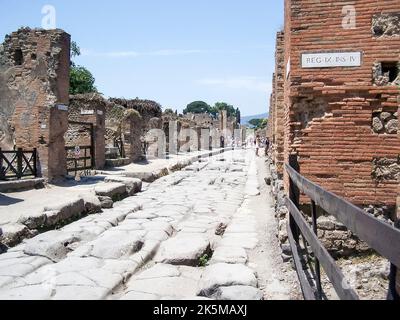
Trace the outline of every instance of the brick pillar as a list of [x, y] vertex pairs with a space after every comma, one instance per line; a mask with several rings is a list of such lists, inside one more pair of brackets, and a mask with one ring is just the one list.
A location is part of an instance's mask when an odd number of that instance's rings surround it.
[[27, 149], [37, 148], [39, 161], [38, 167], [40, 174], [51, 180], [66, 175], [66, 157], [64, 135], [67, 130], [68, 122], [70, 47], [70, 36], [62, 30], [42, 30], [25, 28], [13, 33], [7, 36], [0, 51], [0, 108], [2, 112], [0, 119], [0, 130], [10, 135], [6, 140], [8, 149], [12, 147]]

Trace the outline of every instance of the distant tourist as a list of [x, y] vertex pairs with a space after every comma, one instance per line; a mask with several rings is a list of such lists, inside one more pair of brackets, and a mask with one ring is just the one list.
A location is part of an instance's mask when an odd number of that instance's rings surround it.
[[256, 154], [256, 156], [259, 156], [259, 150], [261, 147], [261, 139], [259, 135], [258, 134], [255, 140]]

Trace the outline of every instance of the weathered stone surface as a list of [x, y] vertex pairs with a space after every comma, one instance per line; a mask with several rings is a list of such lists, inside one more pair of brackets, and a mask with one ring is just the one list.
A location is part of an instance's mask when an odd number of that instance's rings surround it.
[[104, 181], [107, 183], [120, 183], [125, 185], [126, 187], [126, 192], [131, 196], [141, 191], [142, 187], [142, 182], [140, 179], [134, 178], [125, 177], [113, 176], [107, 176]]
[[46, 220], [43, 226], [49, 227], [54, 226], [61, 222], [75, 217], [79, 217], [81, 214], [85, 212], [85, 203], [83, 199], [79, 198], [76, 199], [72, 199], [60, 204], [48, 206], [44, 207], [44, 213], [46, 216]]
[[50, 300], [52, 292], [52, 288], [41, 285], [36, 285], [34, 286], [30, 286], [11, 289], [6, 290], [0, 292], [0, 300]]
[[219, 245], [222, 246], [228, 246], [241, 247], [245, 249], [254, 249], [257, 245], [258, 243], [257, 234], [253, 233], [239, 233], [235, 234], [231, 233], [232, 234], [226, 234], [220, 242]]
[[179, 277], [181, 274], [178, 267], [171, 265], [160, 263], [149, 269], [142, 272], [142, 273], [135, 277], [135, 279], [141, 280], [158, 278], [171, 277]]
[[398, 131], [400, 127], [399, 126], [399, 121], [396, 119], [391, 119], [393, 120], [388, 121], [386, 125], [385, 124], [385, 128], [387, 132], [387, 133], [392, 134], [396, 134]]
[[263, 293], [259, 289], [249, 286], [233, 286], [229, 287], [222, 287], [218, 288], [217, 292], [212, 297], [217, 300], [229, 300], [233, 301], [237, 300], [252, 301], [256, 301], [263, 300]]
[[126, 188], [125, 184], [119, 183], [106, 183], [95, 187], [95, 191], [96, 195], [100, 196], [104, 196], [112, 198], [115, 196], [118, 196], [126, 194]]
[[2, 234], [0, 237], [0, 243], [1, 243], [7, 246], [12, 247], [18, 244], [24, 239], [32, 237], [35, 233], [29, 230], [25, 225], [21, 224], [8, 224], [3, 226], [2, 227]]
[[110, 292], [110, 290], [106, 288], [101, 287], [89, 286], [58, 286], [52, 300], [104, 300]]
[[335, 223], [331, 217], [326, 217], [322, 216], [320, 217], [319, 217], [317, 222], [320, 229], [327, 230], [335, 230]]
[[105, 196], [100, 196], [98, 197], [101, 204], [101, 208], [105, 209], [109, 209], [113, 208], [114, 204], [112, 198]]
[[35, 256], [39, 256], [46, 257], [56, 262], [61, 260], [71, 251], [68, 247], [70, 245], [80, 241], [80, 239], [72, 234], [66, 233], [59, 231], [50, 231], [27, 241], [24, 249], [24, 253], [28, 255]]
[[130, 233], [120, 232], [114, 232], [106, 234], [102, 236], [98, 239], [88, 244], [91, 249], [88, 255], [99, 258], [106, 259], [119, 259], [123, 257], [127, 257], [140, 250], [143, 245], [143, 233], [139, 231], [139, 232]]
[[174, 299], [192, 296], [196, 296], [196, 291], [199, 279], [202, 271], [196, 268], [185, 268], [181, 270], [181, 267], [159, 264], [145, 271], [141, 274], [132, 278], [127, 285], [127, 292], [134, 292], [138, 294], [148, 294], [160, 297], [170, 297]]
[[212, 258], [210, 262], [212, 264], [219, 263], [223, 263], [236, 264], [234, 263], [242, 264], [246, 264], [248, 257], [245, 249], [241, 247], [225, 247], [219, 246], [214, 252]]
[[154, 182], [157, 178], [155, 174], [151, 172], [128, 172], [124, 173], [125, 176], [131, 178], [136, 178], [141, 180], [142, 181], [150, 183]]
[[374, 131], [378, 133], [382, 131], [384, 129], [384, 125], [381, 120], [381, 119], [377, 118], [379, 117], [374, 117], [373, 120], [373, 127]]
[[237, 264], [229, 264], [219, 263], [207, 267], [204, 272], [200, 281], [198, 293], [202, 296], [211, 297], [216, 291], [220, 287], [233, 286], [237, 285], [246, 286], [257, 287], [257, 280], [253, 271], [249, 268], [243, 265]]
[[124, 295], [120, 300], [135, 301], [146, 301], [159, 300], [159, 296], [153, 294], [137, 292], [132, 291], [134, 292], [129, 292]]
[[373, 34], [377, 37], [383, 37], [400, 36], [400, 13], [392, 12], [394, 13], [384, 13], [374, 14], [372, 20], [372, 30]]
[[[34, 179], [28, 179], [12, 181], [0, 181], [0, 192], [3, 193], [16, 192], [20, 192], [32, 189], [39, 189], [44, 188], [45, 180], [46, 179], [41, 178], [38, 178]], [[0, 127], [0, 131], [1, 133], [1, 129]]]
[[210, 249], [210, 242], [205, 235], [199, 234], [183, 234], [177, 236], [162, 243], [159, 251], [155, 259], [158, 262], [167, 263], [177, 265], [185, 265], [194, 266], [198, 265], [200, 258], [205, 254], [209, 253]]
[[93, 195], [90, 195], [86, 194], [82, 196], [82, 198], [84, 202], [85, 212], [89, 214], [92, 214], [101, 212], [102, 206], [102, 204], [99, 198]]
[[382, 112], [380, 115], [380, 119], [384, 121], [385, 121], [391, 117], [392, 115], [391, 113], [387, 112]]
[[148, 231], [165, 231], [167, 234], [171, 236], [172, 235], [174, 230], [171, 224], [163, 221], [153, 221], [149, 222], [143, 223], [143, 228]]

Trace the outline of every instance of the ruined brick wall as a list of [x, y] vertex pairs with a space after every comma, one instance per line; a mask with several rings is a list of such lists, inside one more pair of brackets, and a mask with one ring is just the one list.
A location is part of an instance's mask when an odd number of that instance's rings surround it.
[[[105, 113], [107, 102], [101, 95], [94, 93], [89, 94], [70, 96], [70, 103], [68, 117], [68, 121], [89, 123], [93, 125], [94, 137], [94, 153], [96, 169], [100, 169], [104, 168], [105, 162]], [[65, 135], [66, 145], [69, 146], [86, 146], [91, 145], [91, 134], [87, 126], [78, 125], [69, 123], [68, 130]]]
[[283, 175], [284, 155], [284, 84], [285, 77], [284, 70], [285, 72], [284, 60], [284, 32], [278, 32], [276, 38], [275, 68], [275, 72], [273, 78], [273, 95], [272, 99], [273, 111], [273, 151], [272, 158], [279, 175]]
[[64, 134], [67, 129], [67, 108], [69, 101], [70, 36], [62, 30], [47, 30], [23, 28], [5, 37], [5, 41], [0, 47], [0, 147], [7, 149], [19, 148], [28, 149], [37, 148], [39, 156], [39, 169], [42, 175], [51, 179], [66, 175], [66, 164]]
[[111, 98], [110, 101], [119, 105], [127, 109], [132, 109], [138, 111], [142, 119], [141, 123], [142, 131], [142, 137], [146, 134], [148, 130], [150, 130], [152, 125], [150, 120], [154, 118], [162, 118], [162, 110], [161, 105], [154, 101], [148, 100], [135, 99], [131, 100], [123, 99]]
[[143, 129], [142, 126], [142, 119], [140, 115], [136, 110], [123, 108], [124, 107], [113, 102], [108, 101], [106, 108], [106, 117], [105, 121], [106, 131], [106, 147], [114, 147], [115, 141], [117, 139], [123, 139], [125, 155], [132, 161], [136, 161], [142, 158], [141, 138]]
[[[400, 142], [397, 136], [399, 122], [395, 119], [398, 106], [397, 97], [399, 93], [397, 85], [399, 80], [393, 68], [399, 63], [400, 49], [400, 34], [393, 25], [397, 20], [390, 18], [400, 14], [400, 1], [391, 1], [373, 2], [366, 0], [353, 1], [356, 12], [356, 29], [343, 28], [343, 6], [349, 3], [338, 1], [312, 1], [286, 0], [285, 23], [285, 63], [290, 69], [289, 79], [285, 83], [285, 158], [287, 162], [290, 154], [297, 154], [302, 174], [331, 191], [359, 205], [395, 206], [399, 169]], [[360, 67], [301, 68], [301, 54], [317, 52], [340, 52], [362, 52], [362, 61]]]

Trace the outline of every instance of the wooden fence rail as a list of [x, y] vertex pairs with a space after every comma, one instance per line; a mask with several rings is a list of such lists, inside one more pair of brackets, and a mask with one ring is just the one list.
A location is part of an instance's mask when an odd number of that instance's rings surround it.
[[[290, 179], [290, 194], [286, 201], [290, 214], [288, 229], [289, 239], [293, 254], [294, 260], [304, 296], [306, 300], [322, 299], [323, 295], [321, 283], [321, 265], [330, 280], [339, 297], [344, 300], [355, 300], [359, 299], [355, 291], [350, 286], [339, 267], [318, 238], [317, 211], [317, 206], [334, 217], [378, 253], [389, 260], [394, 268], [400, 268], [400, 231], [389, 224], [385, 223], [366, 213], [360, 208], [315, 184], [301, 175], [291, 166], [286, 163], [285, 167]], [[300, 234], [310, 246], [316, 258], [313, 280], [308, 276], [302, 263], [302, 249], [300, 243]], [[300, 210], [299, 202], [300, 192], [311, 199], [310, 205], [313, 224], [309, 224]]]

